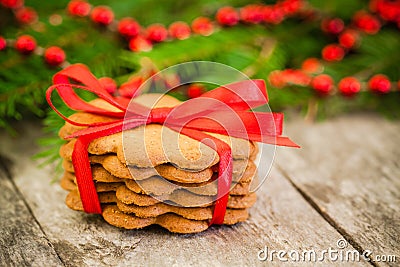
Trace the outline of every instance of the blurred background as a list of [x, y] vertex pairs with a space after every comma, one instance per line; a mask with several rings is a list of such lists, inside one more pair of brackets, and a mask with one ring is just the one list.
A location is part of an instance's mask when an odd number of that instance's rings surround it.
[[[156, 71], [177, 63], [194, 60], [208, 60], [223, 63], [236, 68], [252, 78], [266, 79], [272, 111], [291, 111], [302, 114], [308, 120], [319, 120], [351, 112], [380, 112], [389, 118], [399, 118], [400, 104], [399, 86], [400, 72], [400, 1], [386, 0], [329, 0], [325, 1], [307, 0], [257, 1], [231, 0], [218, 1], [208, 0], [197, 1], [171, 0], [162, 1], [150, 0], [122, 1], [93, 0], [88, 2], [78, 1], [0, 0], [0, 128], [15, 134], [12, 125], [13, 121], [37, 117], [44, 120], [49, 130], [55, 132], [63, 122], [50, 112], [44, 97], [44, 92], [51, 84], [52, 75], [70, 63], [85, 63], [97, 77], [111, 77], [113, 81], [103, 80], [110, 91], [118, 95], [131, 96], [141, 81]], [[173, 94], [182, 99], [197, 96], [208, 88], [201, 85], [191, 85], [181, 90], [176, 90]], [[166, 78], [166, 83], [173, 85], [175, 77]], [[60, 50], [46, 51], [51, 46], [58, 46]], [[33, 39], [18, 40], [27, 35]], [[121, 24], [124, 17], [132, 17]]]

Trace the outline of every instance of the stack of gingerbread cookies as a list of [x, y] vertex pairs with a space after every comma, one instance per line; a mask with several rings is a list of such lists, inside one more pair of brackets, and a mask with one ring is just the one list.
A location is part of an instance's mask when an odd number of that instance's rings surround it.
[[[213, 207], [217, 194], [217, 181], [219, 158], [217, 153], [208, 146], [159, 124], [150, 124], [96, 139], [90, 143], [88, 150], [94, 182], [103, 211], [102, 215], [106, 221], [112, 225], [128, 229], [136, 229], [156, 224], [176, 233], [194, 233], [206, 230], [213, 215]], [[252, 182], [256, 176], [255, 158], [258, 152], [257, 145], [249, 141], [216, 134], [210, 134], [232, 146], [233, 166], [232, 184], [224, 220], [224, 224], [231, 225], [245, 220], [249, 217], [248, 209], [256, 202], [256, 195], [251, 189]], [[60, 154], [63, 159], [64, 174], [61, 180], [61, 187], [69, 191], [66, 200], [67, 206], [74, 210], [83, 210], [72, 162], [72, 154], [76, 140], [72, 139], [60, 148]], [[153, 94], [138, 96], [134, 101], [149, 107], [171, 107], [181, 104], [175, 98]], [[112, 118], [81, 112], [72, 115], [70, 119], [83, 123], [110, 121]], [[58, 133], [63, 138], [83, 128], [66, 123]], [[111, 106], [103, 100], [98, 99], [90, 103], [111, 110]]]

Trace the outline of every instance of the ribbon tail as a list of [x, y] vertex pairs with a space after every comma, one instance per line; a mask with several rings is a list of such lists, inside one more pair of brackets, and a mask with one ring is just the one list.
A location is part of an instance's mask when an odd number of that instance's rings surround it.
[[275, 145], [282, 146], [298, 148], [300, 148], [300, 146], [287, 137], [277, 136], [276, 139]]
[[219, 224], [223, 224], [231, 186], [232, 180], [233, 165], [231, 149], [229, 145], [219, 139], [200, 131], [184, 128], [178, 129], [174, 127], [169, 127], [172, 129], [182, 134], [199, 141], [213, 149], [217, 152], [220, 158], [218, 173], [217, 190], [217, 197], [214, 206], [213, 216], [208, 225]]
[[77, 183], [78, 188], [83, 207], [86, 213], [90, 213], [101, 214], [102, 212], [100, 203], [92, 176], [92, 173], [87, 150], [90, 143], [94, 138], [88, 136], [81, 136], [76, 141], [72, 155], [72, 160], [74, 167]]
[[226, 211], [227, 203], [228, 205], [230, 187], [231, 187], [233, 164], [232, 160], [231, 149], [217, 149], [220, 159], [219, 167], [218, 174], [219, 172], [218, 182], [217, 199], [214, 207], [213, 216], [208, 225], [219, 224], [223, 224]]

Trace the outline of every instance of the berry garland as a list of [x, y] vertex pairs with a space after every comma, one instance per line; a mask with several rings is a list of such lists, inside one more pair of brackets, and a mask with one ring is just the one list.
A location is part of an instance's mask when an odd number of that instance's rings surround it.
[[[38, 55], [43, 56], [47, 64], [51, 66], [62, 66], [62, 63], [66, 60], [66, 55], [64, 51], [59, 47], [55, 46], [49, 47], [45, 49], [37, 45], [36, 40], [32, 36], [28, 35], [23, 35], [14, 40], [7, 40], [0, 35], [0, 51], [5, 50], [9, 45], [14, 46], [15, 49], [22, 54], [27, 55], [34, 53]], [[24, 6], [24, 0], [1, 0], [0, 4], [9, 9], [13, 12], [16, 19], [20, 24], [27, 25], [33, 24], [37, 22], [39, 18], [37, 12], [33, 8]]]
[[[370, 74], [366, 77], [345, 77], [339, 81], [336, 87], [332, 77], [324, 73], [324, 65], [340, 61], [349, 53], [357, 49], [364, 35], [377, 34], [385, 23], [395, 23], [400, 29], [400, 0], [370, 0], [370, 12], [360, 11], [354, 14], [351, 24], [347, 25], [339, 18], [323, 18], [321, 22], [321, 30], [326, 34], [336, 36], [338, 42], [326, 45], [321, 51], [321, 59], [309, 58], [302, 63], [301, 69], [289, 69], [272, 71], [268, 78], [272, 86], [279, 88], [295, 85], [312, 88], [319, 97], [327, 96], [338, 92], [347, 97], [353, 96], [362, 90], [369, 90], [377, 94], [386, 94], [393, 90], [400, 89], [400, 80], [396, 86], [384, 74]], [[215, 21], [206, 17], [197, 17], [190, 25], [181, 21], [173, 22], [168, 28], [161, 24], [153, 24], [143, 28], [134, 18], [126, 17], [117, 21], [111, 8], [104, 6], [92, 7], [88, 2], [81, 0], [71, 0], [66, 9], [69, 15], [79, 17], [88, 17], [95, 23], [106, 28], [111, 31], [117, 31], [127, 42], [129, 49], [133, 52], [139, 52], [150, 51], [157, 43], [175, 40], [183, 40], [189, 38], [193, 34], [207, 36], [224, 27], [231, 27], [240, 23], [273, 25], [281, 23], [286, 18], [304, 13], [312, 13], [316, 11], [304, 0], [282, 0], [273, 5], [251, 4], [238, 9], [229, 6], [220, 8], [215, 15]], [[8, 46], [12, 46], [22, 54], [36, 54], [42, 56], [48, 65], [64, 67], [70, 64], [66, 61], [66, 54], [60, 47], [52, 46], [45, 49], [37, 45], [35, 39], [28, 35], [23, 35], [14, 40], [6, 40], [0, 36], [0, 50], [4, 50]], [[33, 24], [38, 21], [38, 14], [33, 8], [25, 7], [23, 0], [0, 0], [0, 4], [12, 10], [17, 21], [22, 24]], [[117, 93], [126, 96], [133, 96], [145, 77], [134, 77], [128, 82], [118, 87], [115, 81], [105, 76], [100, 81], [110, 93]], [[196, 97], [205, 90], [199, 85], [189, 86], [188, 97]]]
[[[324, 47], [321, 52], [322, 61], [316, 58], [309, 58], [304, 61], [300, 70], [287, 69], [282, 71], [276, 70], [269, 75], [269, 81], [275, 87], [281, 88], [292, 85], [305, 86], [311, 86], [319, 96], [326, 96], [335, 93], [334, 81], [331, 76], [322, 73], [324, 69], [324, 65], [330, 62], [341, 61], [350, 52], [358, 47], [361, 41], [363, 34], [377, 34], [382, 26], [381, 19], [385, 22], [395, 22], [400, 29], [400, 1], [376, 0], [370, 0], [370, 10], [376, 13], [376, 15], [363, 11], [356, 12], [353, 17], [352, 24], [346, 26], [341, 18], [327, 18], [322, 20], [321, 29], [325, 33], [337, 36], [338, 43], [329, 44]], [[365, 79], [365, 77], [345, 77], [340, 80], [337, 86], [337, 91], [347, 97], [352, 97], [358, 93], [363, 89], [379, 94], [387, 94], [393, 89], [393, 91], [400, 89], [400, 81], [397, 82], [397, 87], [393, 82], [393, 85], [387, 76], [383, 74], [370, 75], [367, 85], [363, 87], [360, 81]]]

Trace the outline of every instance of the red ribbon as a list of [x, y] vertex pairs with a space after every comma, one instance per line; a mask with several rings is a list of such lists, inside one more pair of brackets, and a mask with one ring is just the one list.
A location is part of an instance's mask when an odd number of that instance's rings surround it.
[[[208, 92], [197, 98], [189, 100], [173, 108], [157, 108], [151, 109], [123, 98], [114, 97], [105, 90], [85, 65], [77, 64], [68, 67], [54, 75], [53, 80], [54, 85], [47, 90], [46, 97], [48, 103], [54, 111], [70, 124], [88, 127], [65, 138], [77, 138], [72, 155], [72, 160], [83, 207], [86, 213], [102, 213], [101, 207], [92, 177], [92, 173], [87, 150], [90, 143], [95, 139], [147, 124], [154, 123], [161, 124], [189, 137], [199, 141], [214, 149], [220, 157], [218, 179], [217, 199], [214, 206], [213, 216], [210, 224], [223, 224], [232, 178], [232, 155], [230, 146], [224, 142], [204, 132], [208, 132], [222, 134], [253, 141], [284, 146], [299, 147], [286, 137], [281, 137], [282, 129], [283, 115], [278, 113], [249, 112], [249, 110], [268, 103], [265, 84], [263, 80], [250, 80], [242, 81], [223, 86]], [[55, 89], [66, 105], [73, 110], [110, 117], [115, 119], [107, 122], [89, 123], [82, 123], [71, 120], [58, 111], [51, 101], [51, 95]], [[94, 106], [83, 100], [75, 93], [74, 88], [85, 90], [93, 93], [119, 110], [120, 111], [111, 111]], [[71, 80], [82, 84], [71, 84]]]

